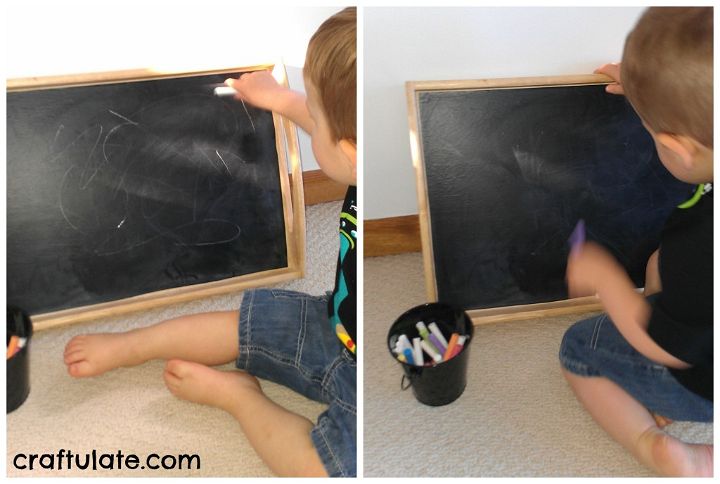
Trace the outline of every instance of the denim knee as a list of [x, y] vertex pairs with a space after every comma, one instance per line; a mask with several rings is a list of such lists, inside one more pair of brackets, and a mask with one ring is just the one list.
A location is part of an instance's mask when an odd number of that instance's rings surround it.
[[559, 359], [563, 368], [575, 374], [582, 376], [598, 376], [601, 374], [591, 366], [591, 352], [596, 341], [599, 326], [603, 325], [603, 319], [607, 316], [603, 314], [598, 316], [577, 322], [570, 327], [565, 333], [560, 346], [559, 355]]

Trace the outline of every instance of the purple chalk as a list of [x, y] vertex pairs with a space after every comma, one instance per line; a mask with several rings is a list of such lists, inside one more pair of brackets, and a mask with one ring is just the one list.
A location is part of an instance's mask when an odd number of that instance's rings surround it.
[[574, 251], [580, 248], [580, 247], [585, 241], [585, 224], [583, 219], [580, 219], [574, 229], [569, 238], [569, 242], [571, 246], [571, 251]]
[[446, 348], [434, 334], [429, 334], [429, 339], [439, 352], [441, 356], [443, 355], [446, 350]]

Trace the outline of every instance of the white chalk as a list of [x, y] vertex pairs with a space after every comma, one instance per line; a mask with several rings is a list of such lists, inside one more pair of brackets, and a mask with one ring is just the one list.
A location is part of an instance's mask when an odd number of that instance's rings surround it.
[[414, 361], [415, 365], [420, 366], [424, 366], [424, 361], [421, 344], [421, 338], [415, 337], [413, 340], [413, 353]]
[[398, 339], [397, 346], [399, 346], [401, 351], [407, 348], [408, 349], [413, 350], [413, 347], [408, 338], [405, 334], [401, 334]]
[[428, 328], [430, 329], [431, 333], [435, 335], [438, 340], [447, 348], [448, 344], [448, 342], [444, 336], [435, 322], [428, 324]]
[[214, 88], [214, 95], [219, 97], [234, 96], [238, 93], [237, 92], [236, 90], [229, 86], [220, 86]]
[[442, 362], [442, 357], [434, 347], [426, 342], [425, 340], [421, 340], [420, 343], [422, 349], [437, 363]]

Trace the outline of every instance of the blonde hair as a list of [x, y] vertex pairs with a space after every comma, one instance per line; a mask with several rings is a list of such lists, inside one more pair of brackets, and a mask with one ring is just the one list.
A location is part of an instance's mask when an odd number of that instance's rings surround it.
[[713, 7], [654, 7], [646, 10], [626, 40], [621, 66], [621, 81], [626, 96], [640, 116], [653, 131], [689, 136], [708, 148], [713, 148]]
[[310, 40], [306, 55], [304, 74], [312, 83], [318, 91], [322, 108], [328, 121], [332, 137], [335, 142], [344, 139], [350, 140], [356, 143], [356, 115], [357, 111], [356, 100], [356, 7], [348, 7], [329, 18], [321, 25]]

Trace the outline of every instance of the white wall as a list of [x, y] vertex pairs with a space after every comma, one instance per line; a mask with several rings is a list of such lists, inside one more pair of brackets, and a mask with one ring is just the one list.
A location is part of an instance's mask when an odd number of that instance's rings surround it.
[[364, 219], [373, 219], [418, 213], [415, 177], [410, 156], [408, 123], [404, 83], [409, 80], [473, 79], [484, 78], [557, 75], [590, 73], [603, 63], [620, 60], [625, 37], [632, 28], [643, 9], [636, 8], [369, 8], [364, 9], [364, 190]]
[[[198, 0], [194, 1], [107, 0], [97, 1], [66, 0], [54, 2], [12, 0], [6, 6], [6, 37], [8, 44], [5, 73], [8, 78], [135, 69], [178, 70], [193, 70], [245, 66], [282, 60], [286, 65], [290, 87], [303, 92], [302, 72], [307, 44], [313, 33], [326, 18], [339, 11], [341, 7], [296, 7], [280, 6], [248, 7], [239, 1]], [[318, 169], [307, 135], [300, 131], [300, 149], [304, 170]]]

